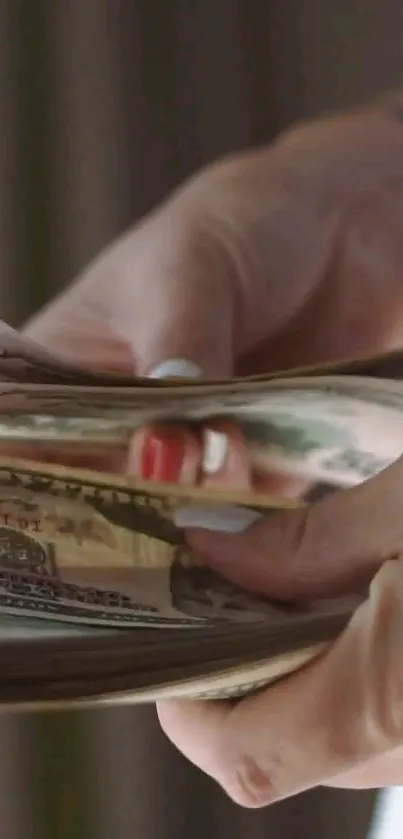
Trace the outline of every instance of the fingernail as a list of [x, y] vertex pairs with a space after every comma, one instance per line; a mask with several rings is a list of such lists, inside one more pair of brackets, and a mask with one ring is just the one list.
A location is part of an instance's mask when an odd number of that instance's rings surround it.
[[166, 360], [155, 367], [148, 373], [148, 377], [153, 378], [186, 378], [188, 379], [201, 378], [202, 374], [202, 370], [199, 366], [188, 360], [179, 358]]
[[177, 527], [189, 529], [194, 528], [203, 529], [212, 531], [236, 534], [243, 532], [263, 516], [259, 512], [246, 508], [220, 505], [220, 506], [187, 505], [176, 510], [174, 516], [174, 522]]
[[228, 449], [228, 438], [224, 433], [209, 429], [205, 429], [203, 436], [203, 452], [202, 469], [205, 474], [212, 475], [220, 471], [223, 467], [226, 460]]
[[151, 480], [172, 483], [176, 483], [180, 477], [184, 456], [184, 449], [181, 441], [173, 436], [165, 435], [161, 433], [150, 432], [145, 438], [141, 456], [140, 469], [141, 477], [145, 480]]

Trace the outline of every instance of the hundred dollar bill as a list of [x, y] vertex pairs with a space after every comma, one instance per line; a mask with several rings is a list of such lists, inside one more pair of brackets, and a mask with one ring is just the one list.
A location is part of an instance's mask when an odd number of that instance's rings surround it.
[[48, 413], [12, 413], [0, 415], [0, 440], [9, 446], [33, 445], [38, 451], [47, 449], [89, 452], [126, 450], [134, 430], [142, 425], [161, 422], [170, 423], [184, 422], [199, 429], [218, 420], [232, 421], [241, 428], [250, 454], [252, 468], [260, 472], [301, 479], [314, 485], [326, 484], [335, 488], [353, 486], [379, 473], [403, 454], [403, 383], [368, 379], [335, 377], [315, 380], [291, 380], [250, 387], [241, 392], [216, 389], [190, 394], [186, 388], [180, 398], [161, 392], [152, 404], [151, 395], [130, 397], [127, 409], [117, 405], [119, 397], [95, 407], [90, 392], [84, 393], [82, 402], [67, 402], [72, 415], [57, 413], [53, 394]]
[[184, 539], [183, 523], [190, 505], [204, 503], [222, 510], [232, 502], [246, 501], [254, 518], [261, 512], [287, 506], [287, 502], [265, 496], [261, 498], [248, 494], [226, 493], [227, 503], [223, 503], [222, 494], [200, 489], [184, 489], [140, 483], [128, 477], [105, 474], [0, 458], [0, 613], [38, 617], [97, 626], [120, 627], [158, 626], [185, 627], [203, 626], [207, 622], [249, 621], [282, 619], [292, 609], [251, 595], [222, 579], [205, 566], [200, 558], [190, 555]]
[[318, 642], [307, 646], [302, 649], [297, 649], [268, 657], [263, 657], [259, 662], [245, 663], [240, 663], [236, 666], [211, 675], [202, 675], [197, 678], [187, 679], [162, 685], [129, 691], [99, 700], [96, 704], [120, 706], [125, 705], [152, 703], [165, 699], [180, 699], [219, 700], [240, 698], [257, 691], [294, 672], [310, 662], [328, 647], [328, 643]]
[[4, 627], [4, 615], [0, 621], [0, 706], [2, 710], [42, 710], [46, 708], [61, 709], [79, 704], [87, 708], [97, 705], [153, 702], [160, 698], [176, 697], [209, 699], [241, 696], [260, 688], [302, 667], [326, 649], [344, 629], [351, 617], [351, 609], [341, 608], [332, 612], [287, 616], [280, 622], [208, 625], [203, 629], [173, 629], [168, 633], [163, 629], [138, 629], [134, 632], [91, 630], [87, 627], [66, 626], [58, 630], [56, 625], [43, 621], [43, 631], [38, 626], [40, 621], [24, 618], [25, 629], [20, 637], [10, 626]]
[[[33, 712], [92, 709], [111, 706], [116, 707], [149, 704], [165, 699], [212, 700], [239, 699], [256, 692], [295, 672], [321, 654], [329, 645], [329, 641], [325, 643], [315, 643], [305, 648], [275, 655], [262, 656], [261, 661], [241, 664], [210, 674], [203, 673], [199, 676], [186, 676], [186, 670], [183, 670], [181, 676], [162, 684], [160, 678], [155, 678], [156, 674], [150, 674], [150, 682], [157, 682], [151, 686], [115, 691], [108, 688], [108, 679], [104, 679], [102, 690], [98, 693], [90, 683], [81, 683], [74, 696], [62, 686], [56, 688], [49, 677], [40, 684], [32, 682], [27, 684], [0, 686], [0, 710], [7, 713], [24, 711]], [[53, 639], [58, 636], [57, 630], [53, 635]], [[41, 631], [35, 627], [34, 634]], [[39, 647], [35, 652], [40, 653]]]
[[[89, 637], [94, 634], [94, 629], [90, 626], [71, 624], [49, 619], [45, 621], [40, 618], [2, 613], [0, 611], [0, 647], [11, 642], [28, 642], [31, 646], [38, 642], [49, 640], [55, 641], [62, 639], [73, 639]], [[97, 638], [110, 637], [112, 630], [107, 630], [97, 629]]]

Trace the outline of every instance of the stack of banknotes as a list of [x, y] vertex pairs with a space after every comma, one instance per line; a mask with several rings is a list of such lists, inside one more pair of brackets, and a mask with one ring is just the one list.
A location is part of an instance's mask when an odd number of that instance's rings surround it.
[[[340, 634], [357, 604], [348, 599], [312, 604], [286, 604], [255, 597], [220, 578], [188, 551], [184, 530], [192, 504], [214, 506], [220, 514], [242, 508], [266, 515], [298, 502], [270, 495], [189, 488], [143, 482], [129, 475], [62, 464], [88, 462], [89, 454], [124, 453], [135, 429], [153, 422], [179, 423], [200, 428], [216, 419], [229, 420], [241, 428], [253, 462], [277, 477], [297, 479], [305, 488], [302, 503], [309, 503], [335, 490], [351, 487], [377, 474], [403, 454], [403, 352], [267, 376], [211, 382], [162, 381], [79, 370], [49, 355], [4, 324], [0, 326], [0, 707], [11, 709], [150, 702], [162, 697], [210, 698], [239, 696], [258, 689], [306, 664]], [[49, 451], [60, 453], [50, 463]]]

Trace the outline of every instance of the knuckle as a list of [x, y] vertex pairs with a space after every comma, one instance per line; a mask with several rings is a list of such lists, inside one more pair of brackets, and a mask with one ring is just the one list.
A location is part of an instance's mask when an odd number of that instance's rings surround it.
[[279, 797], [278, 792], [274, 783], [272, 773], [265, 768], [262, 768], [255, 758], [245, 756], [238, 761], [234, 769], [228, 777], [225, 785], [226, 791], [233, 801], [242, 807], [251, 809], [266, 806]]
[[282, 797], [282, 789], [284, 785], [280, 779], [287, 777], [287, 767], [278, 751], [273, 748], [269, 751], [262, 749], [259, 754], [256, 749], [252, 750], [247, 738], [244, 746], [240, 742], [240, 737], [238, 736], [230, 743], [226, 737], [222, 737], [220, 744], [216, 746], [214, 761], [217, 771], [215, 777], [227, 794], [236, 804], [249, 809], [259, 808], [272, 803]]

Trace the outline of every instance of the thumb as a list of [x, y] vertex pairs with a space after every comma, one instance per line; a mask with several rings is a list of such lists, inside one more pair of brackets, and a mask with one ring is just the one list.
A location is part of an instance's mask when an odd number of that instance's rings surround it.
[[24, 333], [51, 351], [55, 351], [78, 365], [124, 372], [136, 372], [139, 376], [227, 378], [233, 374], [235, 299], [232, 264], [221, 236], [205, 218], [206, 212], [190, 203], [176, 198], [157, 211], [107, 249], [91, 264], [80, 278], [25, 326]]
[[233, 374], [235, 305], [234, 270], [221, 234], [215, 230], [204, 206], [199, 207], [183, 189], [161, 209], [128, 235], [119, 247], [118, 262], [120, 267], [118, 283], [109, 299], [109, 308], [118, 336], [131, 346], [137, 373], [142, 376], [226, 378]]
[[371, 480], [352, 489], [338, 492], [316, 504], [293, 511], [277, 511], [259, 519], [250, 526], [250, 520], [245, 522], [246, 530], [239, 532], [211, 532], [227, 527], [209, 523], [207, 511], [203, 510], [203, 519], [197, 520], [197, 511], [192, 508], [192, 529], [187, 530], [187, 538], [191, 547], [202, 555], [207, 564], [226, 578], [251, 591], [283, 599], [333, 597], [365, 587], [380, 567], [387, 561], [402, 554], [403, 544], [402, 488], [403, 474], [403, 459], [399, 459], [395, 464]]

